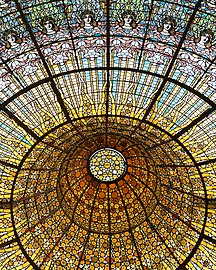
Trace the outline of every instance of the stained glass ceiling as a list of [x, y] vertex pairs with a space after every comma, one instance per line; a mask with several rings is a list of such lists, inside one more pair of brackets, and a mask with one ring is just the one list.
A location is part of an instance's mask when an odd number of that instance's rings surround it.
[[57, 1], [35, 0], [0, 0], [0, 7], [0, 81], [0, 270], [19, 269], [43, 269], [132, 270], [172, 269], [209, 270], [216, 269], [216, 178], [215, 173], [216, 125], [215, 100], [216, 96], [215, 33], [216, 1], [177, 0], [173, 1], [127, 0], [67, 0]]

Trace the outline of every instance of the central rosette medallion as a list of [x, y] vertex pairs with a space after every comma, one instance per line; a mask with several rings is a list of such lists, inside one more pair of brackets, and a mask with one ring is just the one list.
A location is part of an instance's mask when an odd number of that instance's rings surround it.
[[66, 215], [74, 224], [83, 229], [96, 233], [104, 233], [104, 234], [125, 232], [140, 225], [143, 222], [152, 214], [157, 204], [157, 198], [160, 193], [160, 181], [157, 175], [153, 160], [142, 146], [137, 147], [137, 143], [129, 138], [111, 135], [110, 134], [108, 143], [100, 136], [87, 138], [74, 146], [65, 156], [60, 168], [57, 185], [57, 191], [59, 204]]
[[[74, 268], [73, 263], [82, 259], [85, 263], [93, 255], [92, 260], [96, 263], [98, 250], [104, 249], [100, 258], [110, 261], [109, 246], [118, 253], [119, 245], [125, 247], [126, 242], [133, 253], [135, 264], [139, 254], [134, 246], [136, 242], [138, 250], [142, 250], [142, 256], [149, 256], [159, 258], [159, 252], [164, 249], [163, 242], [178, 254], [183, 250], [185, 255], [190, 254], [193, 247], [192, 243], [185, 248], [184, 244], [192, 235], [194, 243], [197, 243], [199, 235], [191, 229], [192, 224], [197, 224], [197, 217], [201, 215], [197, 208], [199, 201], [194, 201], [192, 186], [201, 185], [199, 178], [194, 178], [196, 168], [177, 167], [187, 158], [182, 150], [178, 152], [172, 150], [172, 147], [157, 139], [165, 135], [151, 129], [147, 126], [142, 126], [136, 136], [130, 136], [124, 130], [124, 126], [120, 126], [118, 131], [114, 130], [108, 134], [96, 134], [102, 129], [100, 125], [95, 127], [92, 119], [82, 136], [77, 131], [83, 129], [83, 122], [77, 123], [75, 128], [72, 124], [60, 127], [49, 134], [31, 150], [18, 174], [14, 188], [14, 206], [13, 213], [16, 230], [21, 245], [25, 245], [26, 241], [25, 233], [31, 246], [28, 250], [30, 258], [35, 258], [34, 253], [40, 251], [39, 256], [44, 261], [52, 257], [62, 255], [62, 259], [58, 261], [58, 265], [66, 258], [65, 254], [69, 254], [68, 259], [73, 256], [70, 268]], [[183, 226], [183, 220], [185, 225], [183, 231], [179, 229]], [[195, 230], [202, 232], [202, 227]], [[87, 247], [82, 254], [83, 246]], [[24, 225], [21, 231], [20, 224]], [[95, 247], [95, 253], [91, 252]]]
[[119, 180], [122, 176], [123, 177], [126, 172], [127, 166], [125, 157], [118, 151], [114, 149], [110, 148], [103, 148], [98, 150], [91, 155], [89, 159], [89, 170], [93, 177], [100, 181], [108, 182], [115, 181]]

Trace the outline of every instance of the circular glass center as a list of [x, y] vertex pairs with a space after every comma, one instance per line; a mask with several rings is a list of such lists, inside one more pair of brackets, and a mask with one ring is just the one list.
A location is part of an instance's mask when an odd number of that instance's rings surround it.
[[91, 174], [98, 180], [108, 182], [117, 180], [125, 174], [127, 165], [126, 164], [126, 160], [122, 154], [118, 151], [114, 149], [108, 148], [104, 148], [99, 150], [98, 150], [91, 155], [89, 159], [89, 166]]

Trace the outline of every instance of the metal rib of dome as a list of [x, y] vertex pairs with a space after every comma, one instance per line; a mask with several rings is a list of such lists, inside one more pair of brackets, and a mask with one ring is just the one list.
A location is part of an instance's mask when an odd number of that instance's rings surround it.
[[137, 0], [64, 0], [57, 1], [39, 0], [0, 0], [0, 7], [0, 75], [0, 241], [0, 270], [20, 269], [51, 270], [83, 269], [90, 270], [151, 270], [155, 269], [174, 270], [211, 270], [216, 268], [216, 180], [215, 171], [216, 127], [215, 120], [216, 74], [215, 1], [177, 0], [173, 1]]

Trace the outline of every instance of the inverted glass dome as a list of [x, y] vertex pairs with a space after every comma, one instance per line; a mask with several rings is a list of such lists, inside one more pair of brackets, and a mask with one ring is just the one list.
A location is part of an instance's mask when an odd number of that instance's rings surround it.
[[151, 270], [155, 269], [174, 270], [216, 270], [216, 179], [215, 173], [216, 131], [216, 66], [215, 1], [177, 0], [173, 1], [139, 0], [64, 0], [57, 1], [38, 0], [0, 0], [0, 7], [0, 163], [0, 270], [65, 270], [77, 269], [96, 270]]

